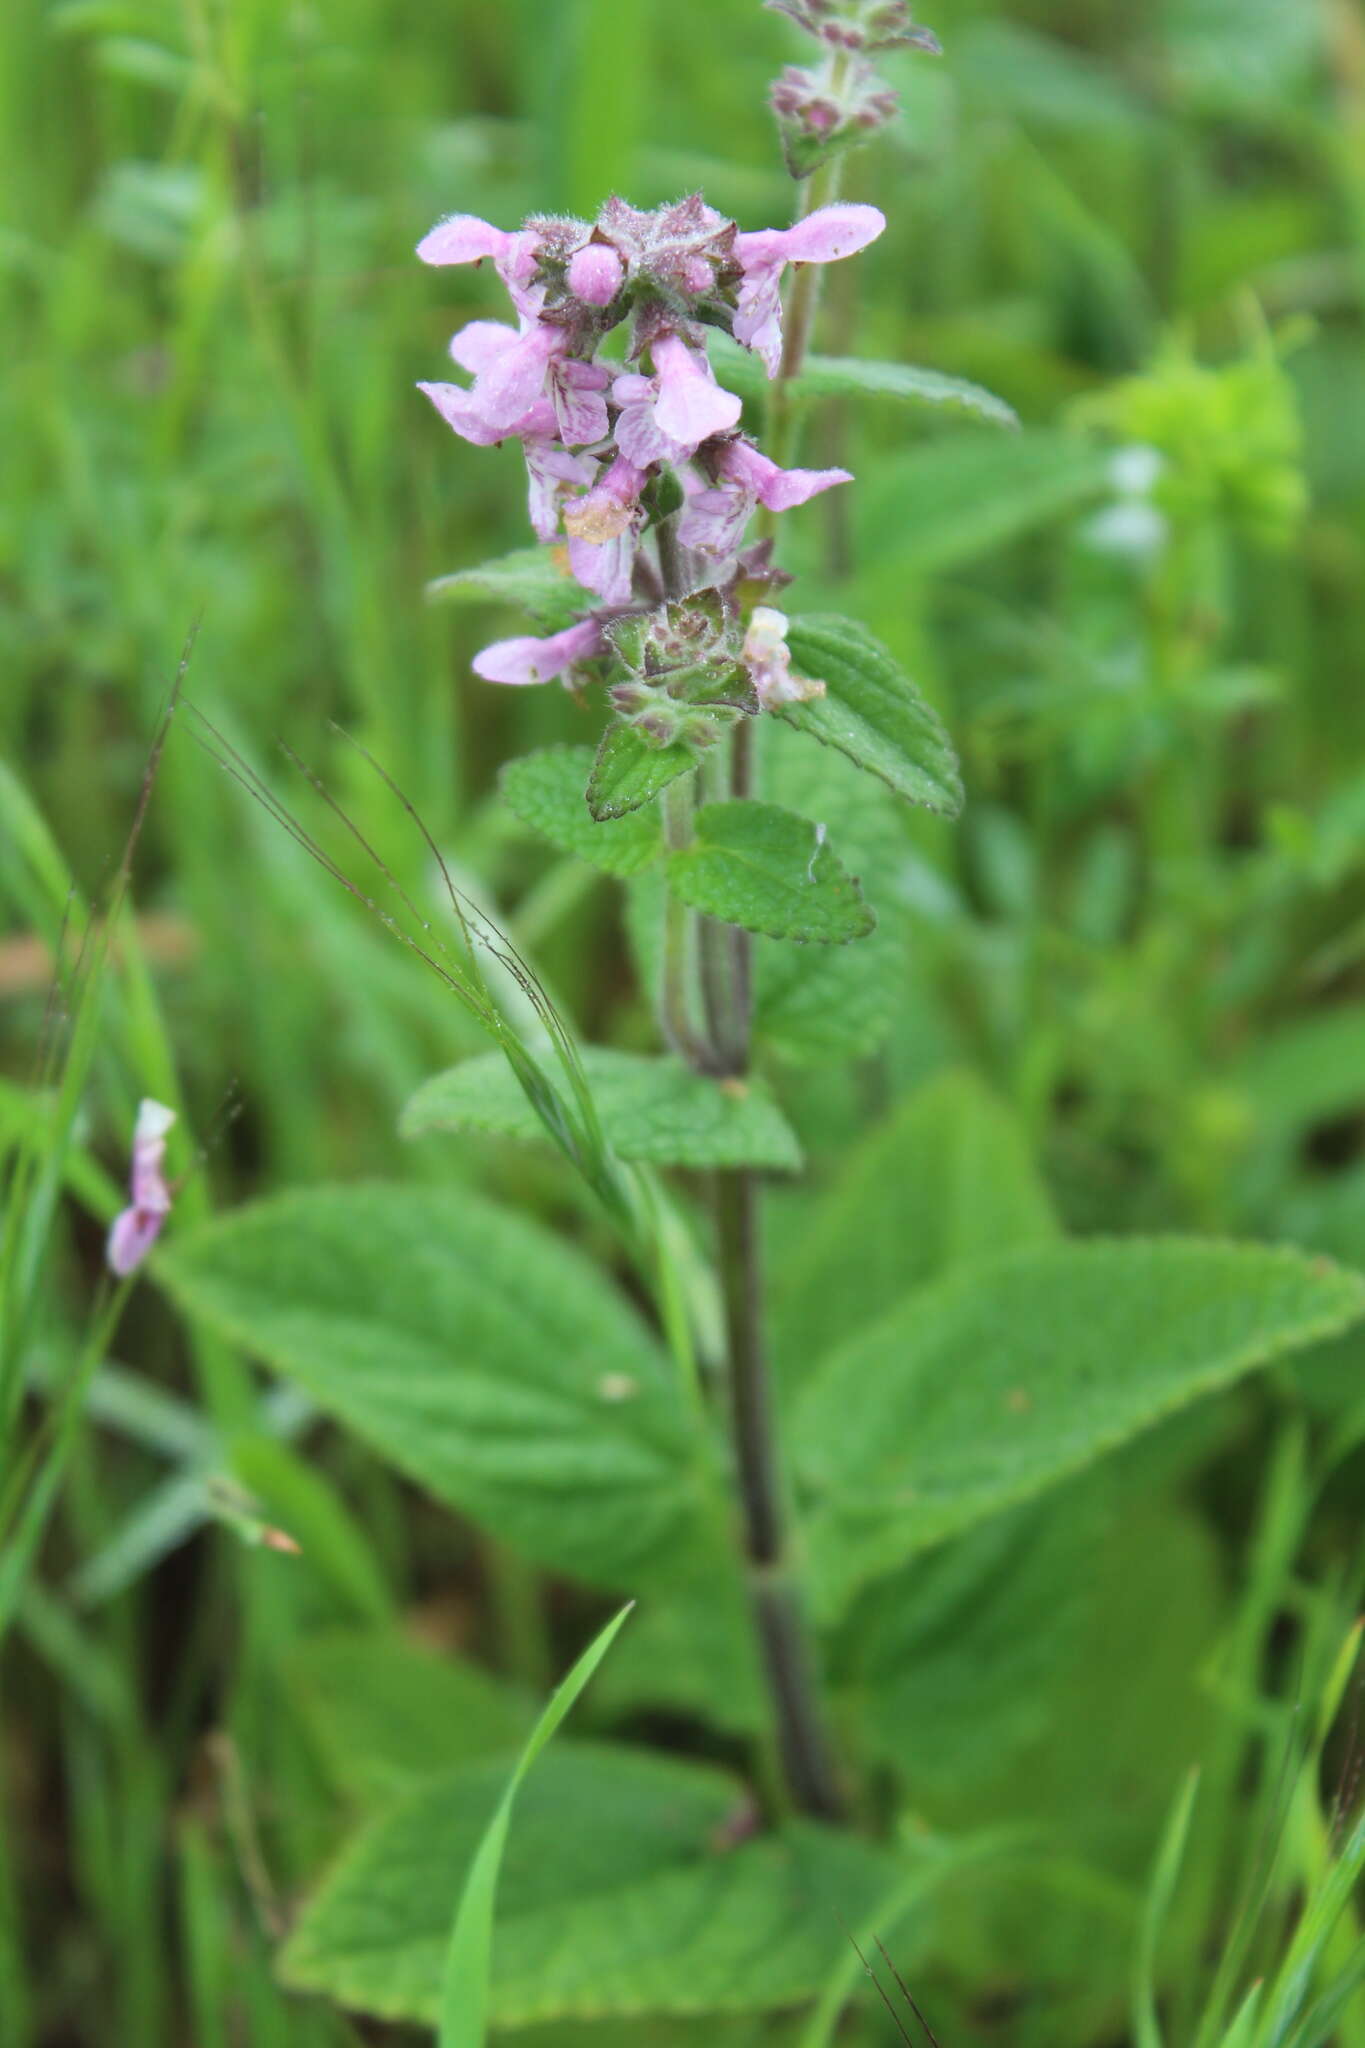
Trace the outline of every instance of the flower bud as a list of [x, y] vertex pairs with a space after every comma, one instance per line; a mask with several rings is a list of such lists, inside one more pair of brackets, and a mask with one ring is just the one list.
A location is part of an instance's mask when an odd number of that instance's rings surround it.
[[618, 252], [608, 244], [594, 242], [586, 245], [575, 252], [568, 265], [567, 282], [571, 293], [584, 303], [597, 307], [604, 307], [610, 304], [620, 290], [624, 275], [624, 266]]

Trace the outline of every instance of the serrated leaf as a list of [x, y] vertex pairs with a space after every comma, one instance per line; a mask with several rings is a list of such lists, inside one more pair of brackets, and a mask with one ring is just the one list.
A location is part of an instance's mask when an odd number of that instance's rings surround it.
[[839, 750], [859, 767], [877, 776], [902, 798], [950, 817], [960, 812], [964, 795], [956, 756], [940, 720], [886, 649], [856, 622], [832, 616], [792, 620], [787, 636], [795, 673], [825, 681], [826, 695], [783, 707], [780, 714], [790, 725]]
[[657, 857], [663, 845], [658, 815], [641, 809], [624, 816], [604, 816], [599, 822], [588, 808], [586, 793], [595, 765], [594, 751], [586, 747], [556, 747], [508, 762], [500, 776], [500, 789], [510, 808], [529, 826], [555, 846], [579, 856], [608, 873], [623, 877], [637, 873]]
[[[621, 1159], [694, 1168], [752, 1166], [793, 1171], [802, 1163], [799, 1143], [763, 1083], [756, 1079], [736, 1085], [693, 1073], [678, 1060], [636, 1055], [605, 1048], [583, 1048], [582, 1061], [608, 1143]], [[424, 1083], [403, 1110], [399, 1129], [406, 1138], [434, 1130], [477, 1130], [529, 1141], [544, 1139], [544, 1128], [500, 1053], [470, 1059]]]
[[863, 1591], [828, 1656], [837, 1688], [850, 1693], [860, 1706], [860, 1739], [922, 1799], [971, 1793], [985, 1774], [998, 1778], [1012, 1754], [1047, 1731], [1054, 1708], [1049, 1686], [1072, 1660], [1094, 1599], [1093, 1559], [1116, 1517], [1108, 1489], [1088, 1472], [1054, 1499], [1014, 1509], [920, 1556]]
[[562, 630], [592, 608], [596, 601], [568, 572], [557, 549], [539, 547], [513, 551], [502, 557], [437, 578], [426, 584], [426, 596], [431, 602], [460, 603], [495, 601], [523, 609], [552, 632]]
[[666, 856], [665, 873], [668, 888], [692, 908], [730, 924], [771, 937], [825, 945], [846, 943], [873, 931], [876, 917], [828, 843], [822, 827], [770, 803], [735, 801], [703, 805], [696, 814], [693, 843]]
[[329, 1776], [341, 1791], [370, 1800], [408, 1791], [416, 1780], [486, 1757], [506, 1758], [523, 1741], [533, 1717], [530, 1699], [471, 1662], [422, 1647], [394, 1630], [328, 1630], [288, 1647], [281, 1667], [284, 1685], [316, 1743]]
[[[727, 1824], [744, 1816], [748, 1795], [723, 1773], [626, 1748], [565, 1743], [548, 1753], [521, 1793], [502, 1871], [495, 1936], [491, 2018], [504, 2027], [568, 2017], [759, 2011], [813, 1994], [843, 1948], [842, 1914], [856, 1925], [894, 1880], [895, 1864], [883, 1852], [829, 1831], [804, 1826], [734, 1850], [719, 1845]], [[282, 1955], [282, 1975], [294, 1988], [323, 1992], [378, 2017], [430, 2024], [436, 2016], [450, 1900], [497, 1804], [506, 1770], [485, 1765], [438, 1779], [362, 1831], [305, 1910]]]
[[900, 876], [907, 857], [899, 804], [881, 784], [869, 780], [838, 753], [817, 747], [778, 721], [765, 721], [759, 760], [759, 795], [799, 813], [826, 821], [835, 844], [876, 907], [877, 927], [870, 935], [847, 947], [800, 947], [759, 937], [754, 948], [755, 1031], [764, 1049], [795, 1065], [861, 1056], [875, 1050], [894, 1017], [905, 984], [907, 919]]
[[669, 784], [698, 765], [695, 754], [679, 742], [662, 748], [651, 747], [632, 727], [616, 723], [604, 732], [587, 787], [587, 806], [593, 817], [599, 820], [618, 819], [653, 801]]
[[902, 1302], [912, 1289], [930, 1283], [957, 1266], [1057, 1238], [1057, 1225], [1018, 1120], [972, 1073], [961, 1071], [942, 1075], [907, 1098], [853, 1150], [831, 1188], [774, 1271], [774, 1352], [784, 1385], [796, 1385], [821, 1359]]
[[583, 1578], [615, 1587], [667, 1576], [686, 1553], [695, 1515], [694, 1458], [682, 1397], [648, 1330], [587, 1262], [548, 1232], [463, 1191], [362, 1184], [295, 1193], [255, 1204], [179, 1240], [156, 1267], [185, 1309], [303, 1386], [321, 1406], [430, 1492], [483, 1522], [514, 1547]]
[[[965, 412], [996, 425], [1017, 429], [1019, 417], [1008, 403], [981, 386], [959, 377], [916, 365], [809, 354], [798, 376], [787, 387], [799, 398], [868, 396]], [[758, 359], [728, 336], [717, 332], [708, 341], [718, 381], [745, 397], [761, 397], [769, 382]]]
[[938, 1540], [1038, 1494], [1178, 1409], [1279, 1357], [1340, 1331], [1365, 1317], [1365, 1280], [1286, 1250], [1187, 1240], [1133, 1240], [1048, 1246], [966, 1269], [909, 1299], [818, 1367], [796, 1407], [795, 1443], [806, 1478], [821, 1500], [806, 1526], [818, 1596], [827, 1610], [839, 1607], [852, 1590]]

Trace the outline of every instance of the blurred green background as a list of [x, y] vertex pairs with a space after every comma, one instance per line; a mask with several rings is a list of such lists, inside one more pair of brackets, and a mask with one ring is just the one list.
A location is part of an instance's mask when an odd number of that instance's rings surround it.
[[[794, 1107], [818, 1169], [866, 1115], [950, 1061], [977, 1067], [1018, 1110], [1073, 1228], [1187, 1227], [1282, 1236], [1358, 1261], [1365, 1227], [1365, 350], [1365, 17], [1348, 0], [924, 0], [945, 59], [893, 59], [902, 117], [851, 165], [848, 194], [883, 206], [890, 227], [866, 258], [830, 273], [821, 345], [978, 378], [1017, 408], [1018, 436], [953, 416], [831, 403], [808, 420], [810, 458], [849, 460], [857, 486], [789, 518], [782, 542], [803, 603], [861, 614], [939, 705], [962, 752], [970, 805], [959, 828], [910, 819], [892, 866], [899, 916], [890, 1037], [876, 1060], [803, 1080]], [[536, 849], [495, 800], [497, 763], [534, 743], [595, 738], [595, 720], [558, 692], [498, 693], [468, 675], [475, 648], [521, 626], [494, 608], [426, 601], [427, 581], [525, 542], [519, 456], [457, 443], [416, 393], [460, 320], [502, 311], [491, 276], [421, 270], [412, 246], [444, 212], [592, 211], [614, 189], [647, 206], [697, 186], [747, 228], [786, 221], [792, 208], [763, 94], [798, 38], [755, 0], [47, 0], [8, 0], [0, 15], [0, 830], [2, 1135], [21, 1141], [58, 936], [113, 879], [161, 707], [192, 628], [188, 697], [358, 872], [364, 861], [275, 745], [294, 747], [439, 918], [424, 846], [334, 721], [375, 753], [592, 1039], [649, 1040], [611, 884]], [[202, 1474], [253, 1402], [237, 1361], [191, 1346], [146, 1289], [118, 1340], [165, 1405], [106, 1380], [7, 1655], [0, 2039], [10, 2045], [378, 2039], [281, 1998], [268, 1971], [280, 1896], [330, 1840], [328, 1810], [270, 1684], [279, 1652], [326, 1593], [203, 1524]], [[500, 1147], [399, 1147], [394, 1120], [416, 1082], [480, 1041], [447, 996], [207, 757], [182, 719], [166, 752], [137, 861], [138, 940], [109, 990], [74, 1204], [63, 1216], [29, 1370], [39, 1388], [78, 1342], [137, 1096], [179, 1098], [207, 1155], [186, 1209], [336, 1173], [464, 1174], [563, 1218], [577, 1199], [557, 1168]], [[367, 1528], [389, 1584], [435, 1640], [488, 1646], [487, 1561], [354, 1448], [329, 1438], [327, 1466]], [[1163, 457], [1137, 527], [1115, 451], [1136, 444]], [[1322, 1364], [1320, 1399], [1337, 1405], [1356, 1358]]]

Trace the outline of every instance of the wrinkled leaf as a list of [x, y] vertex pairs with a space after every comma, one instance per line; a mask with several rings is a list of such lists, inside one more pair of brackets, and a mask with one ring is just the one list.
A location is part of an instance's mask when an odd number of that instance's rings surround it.
[[921, 1290], [818, 1367], [796, 1408], [795, 1448], [820, 1504], [806, 1526], [819, 1597], [836, 1608], [859, 1583], [893, 1568], [920, 1549], [1041, 1492], [1181, 1407], [1288, 1353], [1341, 1330], [1365, 1317], [1365, 1280], [1287, 1250], [1189, 1240], [1130, 1240], [1064, 1244], [1020, 1252]]
[[587, 807], [586, 792], [596, 761], [592, 749], [561, 747], [534, 753], [509, 763], [500, 774], [500, 791], [515, 814], [550, 843], [616, 876], [632, 876], [658, 857], [662, 843], [658, 814], [643, 810], [596, 820]]
[[960, 1265], [1056, 1238], [1058, 1228], [1017, 1118], [966, 1070], [942, 1075], [909, 1097], [853, 1150], [833, 1184], [774, 1272], [774, 1350], [785, 1384], [795, 1384], [814, 1364], [906, 1299], [910, 1292]]
[[773, 937], [820, 944], [844, 944], [873, 930], [876, 918], [827, 842], [823, 827], [772, 804], [740, 800], [703, 805], [696, 815], [694, 843], [666, 856], [666, 878], [669, 889], [691, 907], [725, 922]]
[[962, 808], [963, 792], [956, 757], [939, 718], [885, 648], [855, 622], [835, 617], [794, 619], [787, 634], [795, 673], [825, 681], [826, 695], [784, 707], [781, 714], [788, 723], [841, 752], [856, 765], [881, 778], [899, 797], [952, 817]]
[[[503, 1865], [495, 1933], [491, 2018], [506, 2027], [566, 2017], [762, 2010], [810, 1995], [842, 1951], [841, 1915], [856, 1923], [882, 1895], [896, 1868], [885, 1854], [847, 1837], [807, 1826], [737, 1848], [725, 1846], [726, 1829], [750, 1810], [743, 1788], [720, 1772], [625, 1748], [564, 1743], [548, 1753], [522, 1790]], [[430, 2023], [436, 2016], [449, 1904], [501, 1795], [506, 1767], [477, 1766], [431, 1782], [362, 1832], [310, 1902], [283, 1953], [284, 1980], [384, 2018]]]
[[902, 808], [880, 783], [870, 780], [835, 751], [817, 747], [775, 719], [762, 735], [759, 765], [759, 794], [791, 810], [826, 821], [832, 839], [876, 908], [877, 928], [849, 947], [796, 946], [759, 938], [754, 945], [755, 1032], [763, 1048], [790, 1064], [809, 1064], [860, 1056], [874, 1050], [885, 1034], [904, 995], [907, 922], [901, 877], [908, 855], [902, 828]]
[[618, 819], [651, 802], [669, 784], [696, 767], [696, 757], [687, 746], [678, 743], [662, 748], [650, 747], [632, 727], [616, 723], [604, 732], [587, 786], [587, 807], [596, 820]]
[[530, 1700], [467, 1659], [444, 1655], [413, 1642], [396, 1630], [336, 1629], [310, 1636], [288, 1648], [283, 1661], [283, 1681], [319, 1750], [331, 1781], [343, 1792], [371, 1799], [409, 1790], [416, 1780], [481, 1758], [509, 1756], [523, 1740], [531, 1720]]
[[[677, 1059], [647, 1057], [604, 1048], [583, 1048], [582, 1061], [608, 1143], [621, 1159], [698, 1168], [748, 1166], [795, 1170], [801, 1159], [799, 1144], [762, 1081], [724, 1082], [693, 1073]], [[490, 1053], [465, 1062], [425, 1082], [404, 1109], [399, 1130], [409, 1138], [434, 1130], [477, 1130], [535, 1142], [545, 1137], [544, 1128], [500, 1053]]]
[[430, 1492], [480, 1520], [510, 1544], [584, 1578], [616, 1586], [668, 1572], [693, 1523], [692, 1452], [681, 1396], [647, 1329], [584, 1259], [543, 1229], [462, 1191], [364, 1184], [306, 1191], [257, 1203], [181, 1239], [157, 1266], [184, 1308], [306, 1388], [318, 1404]]

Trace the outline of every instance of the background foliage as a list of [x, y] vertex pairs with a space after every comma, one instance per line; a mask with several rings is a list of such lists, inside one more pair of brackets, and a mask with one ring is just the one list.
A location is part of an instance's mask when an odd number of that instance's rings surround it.
[[[1157, 1987], [1172, 2037], [1194, 2036], [1209, 1950], [1230, 1947], [1244, 1880], [1266, 1908], [1247, 1931], [1247, 1966], [1282, 1955], [1297, 1902], [1330, 1866], [1351, 1699], [1340, 1649], [1360, 1586], [1364, 1383], [1357, 1335], [1182, 1410], [1117, 1456], [1017, 1471], [893, 1470], [892, 1454], [957, 1440], [877, 1383], [879, 1346], [907, 1286], [920, 1282], [1004, 1414], [1028, 1374], [1006, 1340], [1069, 1303], [1075, 1332], [1158, 1354], [1178, 1278], [1076, 1241], [1178, 1230], [1283, 1243], [1348, 1264], [1365, 1230], [1365, 36], [1354, 0], [941, 0], [937, 64], [896, 59], [905, 113], [850, 178], [887, 234], [830, 275], [822, 349], [913, 362], [976, 378], [1016, 408], [1015, 435], [948, 408], [836, 393], [810, 412], [808, 448], [857, 471], [858, 485], [788, 520], [802, 609], [865, 621], [941, 713], [961, 755], [968, 803], [957, 826], [882, 801], [806, 747], [773, 747], [769, 773], [791, 801], [818, 760], [831, 835], [883, 914], [874, 937], [800, 972], [761, 948], [760, 1007], [784, 1115], [764, 1095], [714, 1135], [786, 1165], [798, 1143], [813, 1172], [769, 1198], [780, 1359], [802, 1477], [838, 1528], [822, 1597], [844, 1735], [863, 1755], [870, 1842], [833, 1862], [800, 1830], [712, 1855], [716, 1830], [745, 1834], [741, 1778], [756, 1717], [751, 1651], [712, 1580], [645, 1603], [603, 1669], [577, 1732], [529, 1778], [509, 1842], [494, 2020], [541, 2024], [534, 2046], [802, 2038], [769, 2004], [818, 1993], [896, 1882], [898, 1957], [945, 2043], [1115, 2040]], [[58, 1161], [66, 1196], [28, 1267], [17, 1204], [7, 1234], [7, 1375], [25, 1388], [22, 1423], [39, 1436], [82, 1360], [103, 1226], [138, 1095], [186, 1114], [175, 1164], [190, 1171], [178, 1222], [322, 1183], [405, 1182], [402, 1213], [358, 1186], [316, 1198], [307, 1299], [262, 1257], [260, 1217], [139, 1289], [74, 1421], [61, 1496], [32, 1569], [4, 1577], [0, 2038], [15, 2045], [408, 2039], [280, 1988], [279, 1938], [346, 1838], [318, 1907], [284, 1949], [287, 1984], [339, 1988], [327, 1944], [372, 1955], [359, 2003], [373, 2014], [420, 2010], [456, 1884], [529, 1724], [534, 1692], [608, 1611], [584, 1586], [662, 1570], [704, 1481], [679, 1468], [676, 1388], [603, 1398], [642, 1369], [635, 1312], [586, 1269], [617, 1250], [550, 1153], [518, 1144], [484, 1089], [465, 1109], [416, 1089], [486, 1041], [450, 997], [195, 745], [188, 720], [172, 733], [137, 856], [135, 926], [105, 975], [78, 1121], [45, 1155], [64, 1109], [32, 1087], [52, 1027], [51, 959], [109, 889], [187, 634], [189, 696], [354, 872], [364, 868], [323, 799], [275, 751], [281, 736], [313, 767], [435, 923], [445, 914], [429, 856], [393, 794], [329, 721], [364, 744], [585, 1038], [647, 1051], [648, 876], [623, 914], [619, 886], [523, 822], [554, 788], [496, 791], [496, 768], [533, 747], [587, 747], [597, 725], [559, 692], [496, 692], [468, 675], [481, 642], [520, 627], [478, 584], [429, 581], [523, 544], [516, 455], [453, 444], [414, 392], [459, 317], [493, 310], [486, 278], [421, 273], [415, 239], [442, 213], [652, 204], [698, 184], [747, 227], [791, 205], [761, 100], [790, 49], [783, 23], [748, 0], [12, 0], [0, 16], [0, 1144]], [[511, 1274], [549, 1353], [566, 1327], [592, 1335], [568, 1389], [496, 1375], [465, 1390], [510, 1417], [506, 1458], [434, 1472], [422, 1346], [482, 1318]], [[1279, 1253], [1209, 1253], [1224, 1304], [1207, 1387], [1293, 1333], [1321, 1333], [1309, 1269]], [[465, 1254], [420, 1298], [405, 1410], [370, 1389], [342, 1339], [390, 1294], [406, 1315], [425, 1231]], [[591, 1471], [591, 1513], [536, 1522], [529, 1497], [574, 1490], [517, 1458], [516, 1414], [560, 1404]], [[880, 1484], [957, 1488], [940, 1519], [878, 1525], [874, 1572], [857, 1512]], [[1175, 1797], [1203, 1763], [1174, 1907], [1148, 1881]], [[411, 1887], [376, 1899], [354, 1876], [387, 1830]], [[303, 1545], [300, 1559], [243, 1542], [244, 1512], [226, 1482]], [[1114, 450], [1154, 445], [1165, 458], [1149, 486], [1115, 473]], [[997, 1296], [954, 1276], [1016, 1250]], [[666, 1119], [643, 1157], [691, 1165]], [[737, 2013], [693, 2024], [674, 1988]], [[253, 1351], [296, 1376], [270, 1382], [242, 1360]], [[623, 825], [613, 859], [630, 874], [639, 841]], [[497, 1523], [519, 1552], [489, 1543], [466, 1515]]]

